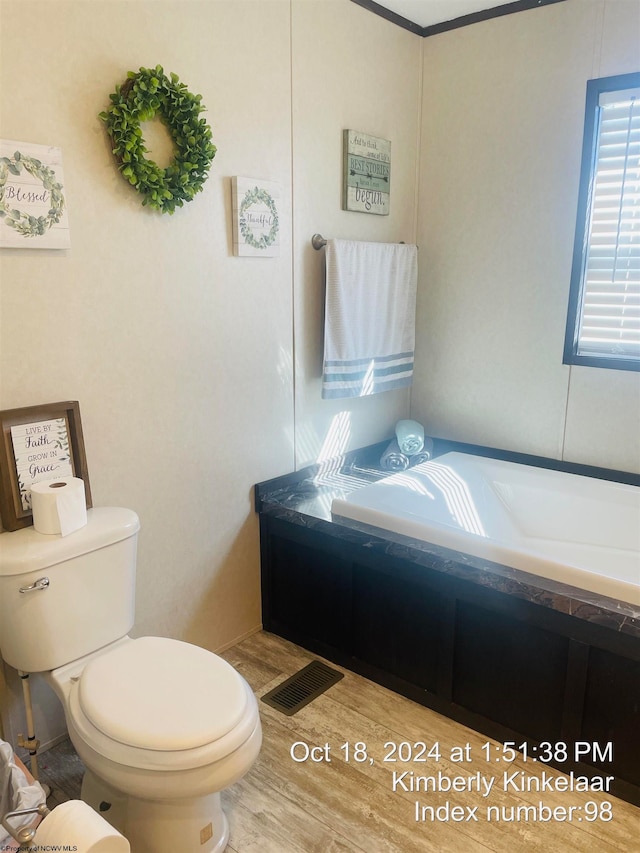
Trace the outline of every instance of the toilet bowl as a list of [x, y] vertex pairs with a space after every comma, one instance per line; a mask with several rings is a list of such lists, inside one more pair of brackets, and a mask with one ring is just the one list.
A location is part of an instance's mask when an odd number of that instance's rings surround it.
[[72, 743], [90, 773], [83, 787], [83, 797], [131, 841], [133, 853], [160, 853], [175, 849], [211, 852], [225, 849], [229, 829], [219, 803], [219, 792], [239, 780], [255, 762], [262, 741], [257, 701], [248, 684], [226, 661], [210, 652], [187, 643], [159, 637], [125, 638], [99, 651], [44, 675], [62, 702]]
[[81, 796], [130, 841], [132, 853], [221, 853], [227, 845], [229, 829], [220, 802], [220, 791], [238, 781], [249, 770], [259, 753], [262, 735], [257, 701], [248, 684], [232, 666], [214, 653], [182, 641], [158, 637], [131, 638], [135, 568], [135, 545], [139, 522], [134, 512], [117, 508], [89, 509], [87, 527], [67, 537], [39, 534], [32, 528], [0, 535], [0, 650], [6, 663], [24, 672], [41, 672], [62, 702], [70, 738], [87, 769]]

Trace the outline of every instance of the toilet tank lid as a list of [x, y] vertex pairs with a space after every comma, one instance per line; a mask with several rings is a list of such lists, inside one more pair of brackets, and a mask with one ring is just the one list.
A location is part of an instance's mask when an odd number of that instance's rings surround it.
[[87, 510], [87, 524], [73, 533], [63, 537], [59, 534], [40, 534], [32, 526], [13, 532], [0, 533], [0, 576], [13, 576], [41, 570], [131, 537], [139, 531], [140, 524], [137, 514], [129, 509], [117, 507], [99, 507]]

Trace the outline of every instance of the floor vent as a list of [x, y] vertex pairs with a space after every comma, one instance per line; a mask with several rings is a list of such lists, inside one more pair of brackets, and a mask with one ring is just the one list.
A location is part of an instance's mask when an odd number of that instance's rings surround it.
[[286, 715], [291, 716], [324, 692], [343, 677], [343, 673], [331, 668], [320, 661], [315, 660], [302, 669], [273, 690], [263, 696], [262, 701]]

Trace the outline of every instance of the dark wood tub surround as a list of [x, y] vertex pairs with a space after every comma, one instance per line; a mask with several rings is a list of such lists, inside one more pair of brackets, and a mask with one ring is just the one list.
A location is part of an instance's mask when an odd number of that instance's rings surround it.
[[[260, 515], [263, 624], [264, 628], [497, 740], [526, 744], [532, 758], [542, 742], [567, 745], [568, 759], [548, 762], [560, 770], [592, 776], [615, 775], [612, 793], [640, 806], [640, 607], [461, 553], [345, 519], [331, 520], [331, 499], [387, 475], [376, 466], [386, 442], [255, 486], [256, 510]], [[639, 485], [638, 476], [440, 440], [435, 441], [435, 455], [458, 450]], [[579, 762], [575, 760], [575, 742], [582, 743]]]

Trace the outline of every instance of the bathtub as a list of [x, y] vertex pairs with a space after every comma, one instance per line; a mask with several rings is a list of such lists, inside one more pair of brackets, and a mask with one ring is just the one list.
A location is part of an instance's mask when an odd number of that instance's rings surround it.
[[632, 604], [640, 605], [640, 487], [463, 453], [451, 452], [333, 500], [331, 510], [335, 518], [346, 518], [451, 549]]

